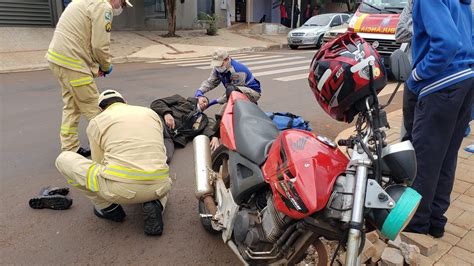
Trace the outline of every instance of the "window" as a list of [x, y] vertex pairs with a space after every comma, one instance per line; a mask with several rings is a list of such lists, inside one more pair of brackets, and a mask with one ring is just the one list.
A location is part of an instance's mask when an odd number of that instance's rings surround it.
[[144, 11], [146, 18], [152, 18], [165, 19], [167, 18], [166, 13], [166, 1], [164, 0], [144, 0]]
[[198, 14], [202, 12], [207, 14], [211, 15], [215, 13], [215, 9], [214, 5], [215, 1], [213, 0], [197, 0], [197, 12]]
[[332, 26], [337, 26], [342, 25], [341, 17], [338, 15], [336, 15], [333, 19], [331, 25]]
[[348, 15], [342, 15], [342, 19], [344, 23], [347, 23], [349, 20], [350, 16]]

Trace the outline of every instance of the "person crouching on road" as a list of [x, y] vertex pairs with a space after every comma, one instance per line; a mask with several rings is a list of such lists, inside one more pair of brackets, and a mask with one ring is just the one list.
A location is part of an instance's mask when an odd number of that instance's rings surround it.
[[89, 120], [95, 117], [100, 111], [97, 105], [97, 101], [99, 94], [94, 78], [99, 76], [104, 77], [112, 72], [110, 48], [110, 35], [113, 17], [120, 15], [125, 7], [133, 7], [129, 0], [78, 0], [70, 3], [62, 14], [58, 22], [52, 39], [45, 57], [49, 62], [49, 66], [54, 75], [58, 80], [62, 89], [62, 98], [64, 103], [60, 133], [61, 147], [62, 151], [74, 151], [86, 157], [90, 156], [90, 150], [80, 146], [78, 135], [78, 125], [82, 114]]
[[[213, 52], [211, 64], [212, 70], [209, 78], [201, 83], [201, 87], [196, 91], [195, 96], [199, 100], [199, 104], [204, 104], [205, 99], [199, 97], [216, 88], [221, 82], [226, 89], [227, 89], [229, 85], [233, 85], [237, 87], [239, 91], [240, 91], [248, 97], [250, 101], [257, 103], [261, 96], [261, 91], [260, 82], [255, 78], [250, 70], [244, 65], [236, 60], [231, 58], [225, 50], [219, 49]], [[227, 102], [227, 98], [225, 94], [223, 96], [215, 100], [210, 101], [206, 108], [216, 103], [223, 104]]]
[[56, 161], [56, 166], [60, 173], [66, 178], [68, 183], [80, 189], [92, 202], [94, 206], [93, 210], [96, 216], [117, 222], [122, 222], [126, 215], [121, 205], [142, 203], [144, 218], [144, 232], [148, 235], [162, 235], [163, 225], [162, 215], [172, 183], [169, 177], [169, 169], [166, 163], [166, 151], [163, 139], [163, 124], [159, 116], [149, 108], [128, 105], [120, 93], [113, 90], [106, 90], [99, 95], [99, 106], [102, 112], [90, 121], [87, 130], [88, 137], [91, 147], [92, 161], [74, 152], [65, 151], [60, 154]]

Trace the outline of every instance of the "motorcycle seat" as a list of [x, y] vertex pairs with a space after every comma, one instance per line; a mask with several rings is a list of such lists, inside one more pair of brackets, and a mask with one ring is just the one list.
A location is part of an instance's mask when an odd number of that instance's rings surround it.
[[237, 100], [234, 105], [233, 110], [234, 115], [233, 118], [235, 141], [237, 150], [240, 154], [258, 165], [260, 165], [264, 163], [266, 159], [269, 146], [277, 137], [279, 133], [279, 131], [271, 119], [255, 104], [249, 101]]

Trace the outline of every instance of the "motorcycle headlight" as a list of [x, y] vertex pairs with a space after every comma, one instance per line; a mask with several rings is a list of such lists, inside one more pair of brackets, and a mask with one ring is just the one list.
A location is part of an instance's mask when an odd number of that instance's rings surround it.
[[390, 170], [390, 174], [393, 179], [397, 184], [404, 183], [411, 185], [416, 175], [417, 167], [416, 160], [416, 156], [414, 148], [410, 141], [405, 141], [403, 142], [386, 146], [382, 151], [383, 162], [387, 165]]
[[413, 189], [402, 185], [392, 185], [385, 190], [395, 202], [396, 206], [392, 209], [371, 209], [368, 215], [367, 219], [380, 231], [382, 235], [391, 240], [394, 240], [404, 229], [408, 224], [415, 213], [421, 200], [421, 195]]

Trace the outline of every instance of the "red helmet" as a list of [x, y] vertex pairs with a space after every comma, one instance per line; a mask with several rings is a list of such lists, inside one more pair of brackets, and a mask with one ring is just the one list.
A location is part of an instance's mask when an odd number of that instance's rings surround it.
[[387, 82], [387, 74], [381, 57], [373, 47], [355, 33], [348, 32], [325, 44], [314, 57], [310, 67], [309, 80], [309, 84], [316, 98], [320, 105], [330, 116], [339, 121], [351, 122], [356, 114], [361, 110], [358, 103], [365, 104], [361, 101], [371, 94], [369, 83], [369, 62], [373, 61], [373, 76], [374, 80], [373, 84], [377, 92], [380, 92]]

